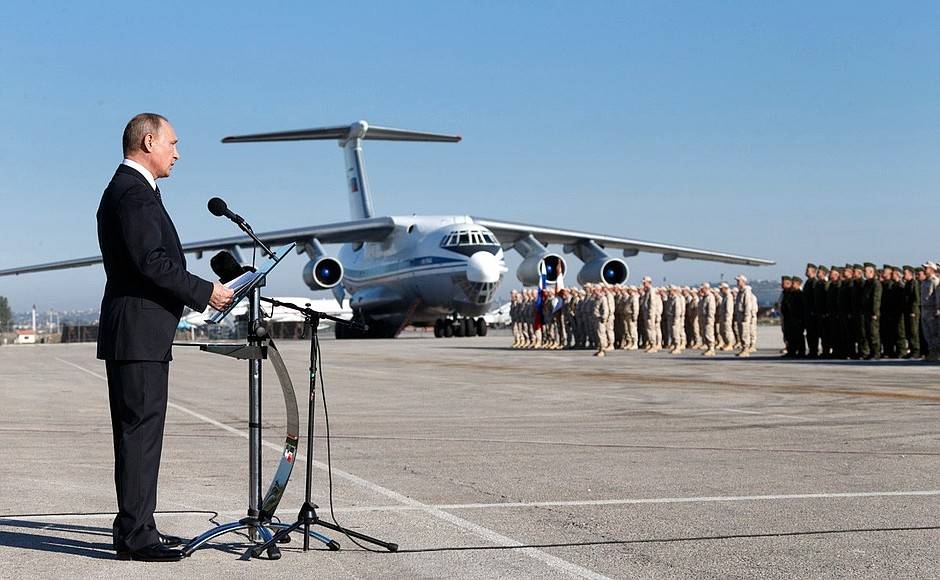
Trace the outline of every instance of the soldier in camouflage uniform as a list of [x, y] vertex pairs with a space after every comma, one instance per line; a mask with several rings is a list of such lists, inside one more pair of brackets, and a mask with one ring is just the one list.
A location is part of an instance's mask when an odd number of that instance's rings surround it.
[[594, 288], [595, 301], [593, 307], [593, 317], [595, 321], [595, 330], [597, 346], [597, 350], [594, 355], [600, 357], [605, 356], [609, 346], [607, 341], [608, 321], [612, 314], [610, 301], [607, 298], [605, 289], [599, 285]]
[[879, 359], [881, 351], [880, 344], [880, 328], [882, 285], [877, 276], [875, 264], [869, 262], [864, 264], [863, 304], [863, 317], [865, 328], [865, 337], [867, 344], [867, 352], [866, 359]]

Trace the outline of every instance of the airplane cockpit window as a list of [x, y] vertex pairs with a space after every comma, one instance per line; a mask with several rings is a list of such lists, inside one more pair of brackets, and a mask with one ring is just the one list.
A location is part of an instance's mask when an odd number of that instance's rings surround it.
[[443, 248], [451, 248], [467, 246], [500, 246], [495, 238], [491, 233], [478, 230], [466, 230], [464, 231], [454, 231], [444, 236], [440, 244]]

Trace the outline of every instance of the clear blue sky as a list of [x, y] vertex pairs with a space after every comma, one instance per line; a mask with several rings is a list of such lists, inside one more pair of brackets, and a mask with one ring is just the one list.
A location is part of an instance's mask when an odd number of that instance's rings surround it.
[[[160, 189], [185, 241], [233, 234], [232, 226], [205, 211], [206, 199], [221, 194], [260, 231], [348, 219], [340, 150], [329, 142], [221, 145], [219, 139], [228, 134], [344, 124], [363, 118], [374, 124], [462, 134], [460, 145], [369, 143], [365, 152], [377, 213], [476, 214], [775, 258], [780, 267], [743, 270], [754, 278], [800, 271], [806, 260], [840, 263], [863, 260], [902, 263], [940, 257], [937, 226], [940, 207], [940, 3], [789, 2], [490, 2], [164, 3], [16, 3], [5, 8], [0, 27], [0, 197], [3, 214], [0, 268], [98, 254], [94, 216], [101, 193], [121, 158], [120, 137], [125, 122], [138, 111], [156, 111], [168, 116], [178, 130], [182, 160]], [[15, 310], [97, 306], [105, 278], [100, 267], [0, 279], [0, 295], [8, 295]], [[630, 260], [633, 275], [688, 282], [737, 273], [733, 266], [641, 256]], [[282, 266], [269, 291], [276, 294], [304, 294], [301, 257]], [[193, 268], [208, 273], [205, 260]]]

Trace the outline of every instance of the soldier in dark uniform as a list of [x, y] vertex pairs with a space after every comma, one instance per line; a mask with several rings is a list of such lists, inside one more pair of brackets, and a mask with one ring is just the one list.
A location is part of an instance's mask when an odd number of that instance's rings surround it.
[[785, 347], [784, 352], [784, 356], [789, 355], [789, 349], [786, 347], [789, 336], [789, 331], [787, 314], [790, 309], [789, 294], [792, 289], [792, 278], [789, 276], [781, 276], [781, 292], [778, 305], [780, 315], [781, 329]]
[[841, 275], [837, 266], [832, 266], [830, 270], [830, 277], [826, 297], [827, 327], [827, 333], [829, 349], [827, 354], [832, 358], [840, 359], [845, 357], [845, 347], [844, 340], [842, 336], [842, 327], [839, 308], [839, 301], [841, 285]]
[[815, 358], [818, 356], [819, 344], [819, 340], [816, 322], [815, 301], [816, 265], [808, 263], [805, 270], [806, 280], [802, 288], [803, 310], [803, 320], [806, 332], [807, 354], [809, 358]]
[[895, 350], [898, 338], [896, 333], [900, 312], [895, 310], [896, 289], [892, 277], [893, 268], [888, 264], [884, 264], [879, 278], [882, 286], [880, 317], [880, 342], [882, 349], [882, 356], [886, 358], [896, 358]]
[[856, 338], [856, 331], [855, 316], [853, 308], [854, 276], [854, 270], [852, 265], [847, 264], [843, 271], [843, 279], [840, 284], [839, 289], [839, 315], [844, 345], [843, 358], [858, 358], [858, 352]]
[[828, 268], [822, 264], [817, 267], [817, 275], [813, 290], [813, 310], [815, 317], [813, 321], [816, 331], [816, 336], [819, 340], [820, 346], [818, 351], [818, 355], [823, 358], [828, 358], [831, 352], [831, 347], [829, 340], [827, 324], [828, 324], [827, 297], [829, 284], [828, 277]]
[[923, 297], [924, 287], [923, 283], [927, 281], [927, 271], [921, 266], [915, 267], [915, 278], [921, 298], [920, 311], [921, 316], [920, 341], [920, 352], [922, 357], [928, 356], [929, 352], [929, 346], [926, 335], [924, 331], [923, 316], [927, 314], [924, 310], [924, 301]]
[[915, 269], [906, 264], [903, 268], [903, 294], [902, 311], [904, 334], [908, 349], [906, 353], [902, 353], [902, 358], [920, 358], [920, 286], [915, 275]]
[[787, 326], [789, 334], [787, 340], [788, 356], [795, 358], [803, 358], [806, 354], [806, 344], [804, 336], [804, 303], [802, 295], [802, 280], [798, 277], [792, 277], [791, 282], [791, 287], [789, 295], [787, 313], [785, 317], [787, 320]]
[[869, 262], [864, 264], [864, 272], [865, 278], [863, 286], [863, 314], [865, 330], [865, 338], [867, 342], [867, 351], [866, 360], [879, 359], [881, 350], [880, 343], [880, 333], [882, 289], [882, 284], [878, 278], [875, 265]]
[[905, 307], [905, 290], [900, 268], [886, 265], [884, 270], [891, 272], [886, 275], [889, 279], [883, 287], [883, 305], [881, 326], [883, 351], [887, 357], [898, 358], [906, 353], [908, 349], [908, 342], [906, 337], [904, 313]]
[[780, 314], [781, 329], [785, 347], [784, 353], [788, 353], [786, 346], [787, 340], [789, 336], [787, 323], [786, 312], [789, 308], [788, 298], [788, 294], [792, 288], [792, 278], [789, 276], [781, 276], [781, 292], [779, 300], [778, 307]]
[[864, 312], [864, 288], [865, 284], [863, 267], [859, 264], [853, 264], [854, 277], [852, 301], [852, 307], [855, 325], [855, 338], [857, 345], [857, 358], [865, 358], [869, 356], [869, 342], [867, 337]]

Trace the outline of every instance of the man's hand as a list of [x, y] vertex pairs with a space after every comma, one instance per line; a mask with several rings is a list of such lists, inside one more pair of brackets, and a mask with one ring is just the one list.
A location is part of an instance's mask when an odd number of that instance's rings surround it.
[[223, 310], [231, 304], [234, 292], [218, 282], [213, 282], [213, 290], [209, 300], [209, 305], [216, 310], [221, 311]]

